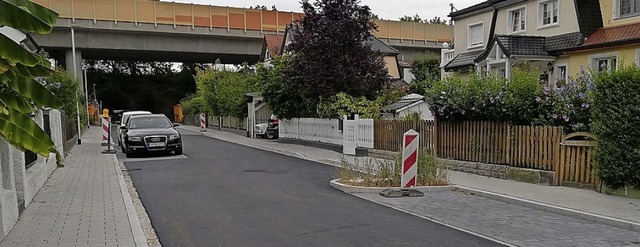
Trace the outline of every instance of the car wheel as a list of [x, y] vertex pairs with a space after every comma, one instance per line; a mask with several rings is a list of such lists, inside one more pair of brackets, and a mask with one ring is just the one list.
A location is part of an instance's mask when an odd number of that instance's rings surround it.
[[181, 147], [179, 148], [174, 151], [175, 155], [182, 155], [183, 153], [183, 148]]
[[129, 152], [126, 152], [126, 158], [132, 158], [133, 157], [133, 153]]
[[265, 139], [266, 139], [266, 135], [259, 135], [260, 138]]
[[264, 135], [266, 139], [273, 139], [275, 138], [274, 134], [270, 132], [266, 132], [265, 135]]

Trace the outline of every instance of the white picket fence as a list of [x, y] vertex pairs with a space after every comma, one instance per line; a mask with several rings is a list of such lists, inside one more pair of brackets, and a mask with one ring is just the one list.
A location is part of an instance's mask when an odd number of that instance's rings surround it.
[[[335, 119], [303, 118], [298, 118], [294, 119], [286, 119], [280, 121], [279, 130], [279, 136], [285, 138], [318, 142], [340, 145], [344, 145], [343, 136], [343, 131], [339, 131], [339, 125], [341, 120]], [[356, 138], [356, 147], [374, 148], [374, 126], [373, 119], [357, 119]]]

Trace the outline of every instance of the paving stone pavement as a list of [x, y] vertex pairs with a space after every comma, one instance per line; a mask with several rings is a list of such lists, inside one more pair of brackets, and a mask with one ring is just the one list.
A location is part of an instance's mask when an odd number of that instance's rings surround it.
[[64, 161], [64, 167], [56, 169], [44, 186], [36, 195], [33, 201], [26, 209], [7, 237], [0, 243], [0, 247], [19, 246], [136, 246], [136, 241], [127, 210], [119, 179], [120, 174], [116, 167], [113, 155], [103, 155], [99, 153], [106, 147], [100, 147], [101, 130], [98, 126], [87, 130], [83, 136], [83, 144], [74, 147]]
[[537, 210], [454, 191], [446, 191], [444, 192], [427, 192], [423, 198], [385, 198], [376, 194], [358, 194], [358, 196], [367, 200], [439, 221], [486, 236], [519, 246], [640, 246], [640, 233], [583, 220]]

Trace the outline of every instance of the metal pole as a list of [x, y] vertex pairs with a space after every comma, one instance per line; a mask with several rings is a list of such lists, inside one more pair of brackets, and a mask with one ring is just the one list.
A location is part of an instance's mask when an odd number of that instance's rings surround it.
[[88, 88], [87, 75], [87, 71], [86, 67], [83, 66], [84, 81], [84, 85], [85, 99], [86, 110], [87, 122], [87, 128], [90, 128], [90, 123], [88, 99]]
[[95, 86], [96, 85], [94, 82], [93, 86], [94, 100], [97, 101], [97, 96]]
[[[80, 99], [78, 90], [76, 87], [76, 99], [77, 127], [78, 137], [77, 144], [80, 145], [82, 144], [81, 137], [81, 129], [80, 124], [81, 126], [79, 107], [79, 101]], [[74, 78], [77, 78], [76, 57], [75, 42], [75, 36], [74, 29], [75, 28], [71, 27], [72, 47], [72, 52], [73, 72]]]

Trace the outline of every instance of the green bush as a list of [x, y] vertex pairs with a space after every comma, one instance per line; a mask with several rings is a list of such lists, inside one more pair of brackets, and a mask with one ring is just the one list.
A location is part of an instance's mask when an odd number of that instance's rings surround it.
[[377, 102], [368, 100], [363, 96], [359, 97], [355, 97], [348, 95], [345, 93], [339, 93], [325, 100], [320, 101], [317, 107], [317, 115], [322, 118], [338, 118], [345, 115], [350, 116], [358, 114], [360, 118], [371, 118], [375, 119], [380, 118], [380, 113], [381, 105]]
[[431, 88], [427, 90], [425, 97], [430, 105], [431, 109], [440, 120], [453, 121], [476, 120], [486, 120], [491, 119], [498, 120], [502, 119], [503, 111], [501, 108], [501, 100], [505, 83], [504, 79], [493, 76], [478, 75], [472, 72], [468, 79], [457, 75], [448, 77], [443, 80], [435, 82]]
[[64, 69], [58, 68], [55, 73], [44, 78], [45, 86], [65, 105], [60, 109], [65, 112], [66, 116], [71, 119], [76, 119], [78, 115], [78, 110], [79, 110], [81, 121], [81, 126], [87, 126], [85, 96], [79, 86], [81, 84], [79, 79], [75, 78], [66, 71]]
[[195, 78], [197, 87], [198, 97], [202, 97], [206, 109], [209, 109], [214, 115], [230, 116], [242, 118], [247, 116], [246, 94], [257, 91], [257, 76], [248, 70], [232, 71], [214, 67], [203, 70], [198, 70]]
[[640, 68], [633, 66], [626, 66], [609, 73], [595, 74], [595, 89], [592, 95], [593, 101], [592, 112], [593, 120], [592, 129], [599, 139], [596, 151], [597, 171], [598, 176], [608, 185], [615, 188], [629, 184], [640, 189]]
[[199, 95], [195, 94], [191, 94], [186, 97], [179, 102], [181, 103], [183, 110], [184, 114], [189, 115], [194, 115], [202, 113], [209, 113], [210, 111], [211, 110], [207, 109], [207, 105], [203, 97]]
[[502, 100], [504, 116], [512, 123], [518, 125], [531, 125], [535, 118], [539, 117], [541, 109], [536, 101], [537, 97], [539, 97], [544, 93], [550, 93], [548, 88], [544, 91], [537, 72], [516, 69], [513, 73], [510, 81], [506, 85], [504, 96]]

